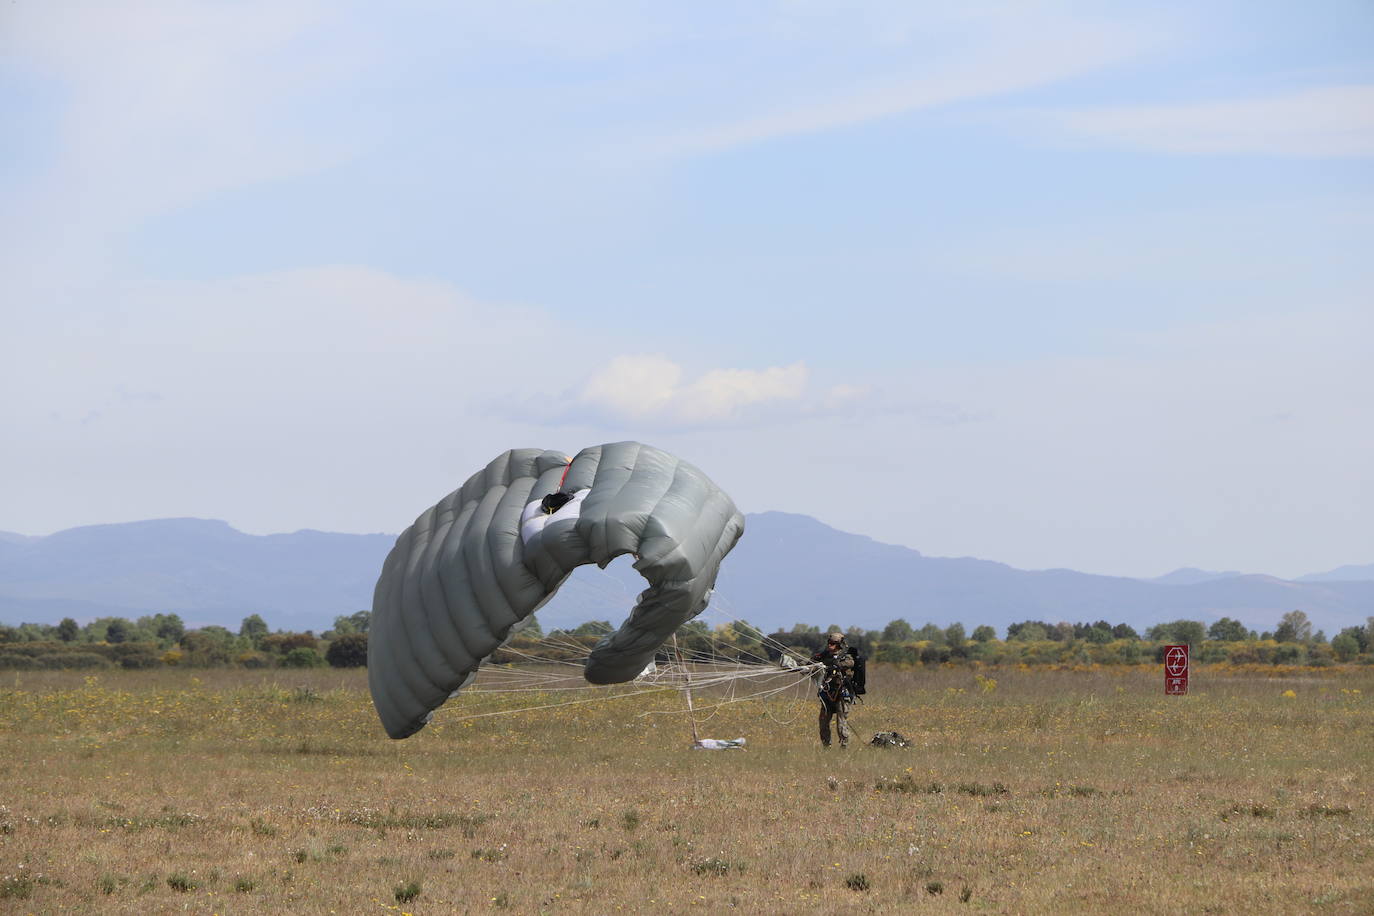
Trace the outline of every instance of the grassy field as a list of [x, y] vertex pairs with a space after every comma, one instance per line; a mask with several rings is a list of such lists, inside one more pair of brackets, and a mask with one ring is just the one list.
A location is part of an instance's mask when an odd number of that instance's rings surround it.
[[450, 703], [427, 730], [401, 743], [385, 739], [370, 704], [362, 671], [7, 672], [0, 690], [0, 911], [27, 912], [542, 912], [682, 912], [729, 907], [755, 912], [1374, 912], [1374, 670], [1332, 670], [1278, 679], [1195, 670], [1192, 695], [1166, 699], [1156, 667], [1082, 672], [875, 669], [870, 698], [852, 717], [859, 739], [893, 728], [915, 739], [910, 749], [819, 749], [810, 697], [730, 705], [700, 726], [704, 737], [748, 737], [748, 751], [691, 752], [677, 695], [640, 697], [511, 716], [458, 720], [499, 700], [475, 696]]

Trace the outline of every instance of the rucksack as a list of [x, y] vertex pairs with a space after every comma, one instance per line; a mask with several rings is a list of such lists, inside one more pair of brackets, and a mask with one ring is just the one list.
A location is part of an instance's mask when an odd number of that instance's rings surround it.
[[857, 696], [866, 694], [866, 657], [860, 653], [856, 647], [851, 646], [848, 650], [854, 662], [854, 667], [851, 682], [853, 693]]

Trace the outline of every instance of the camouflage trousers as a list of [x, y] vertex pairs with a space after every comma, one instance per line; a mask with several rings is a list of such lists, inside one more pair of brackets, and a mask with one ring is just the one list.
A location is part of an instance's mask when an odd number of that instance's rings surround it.
[[819, 733], [822, 745], [829, 748], [831, 741], [831, 722], [833, 718], [841, 747], [847, 747], [851, 734], [847, 719], [851, 701], [847, 696], [842, 695], [839, 699], [833, 700], [823, 694], [820, 696]]

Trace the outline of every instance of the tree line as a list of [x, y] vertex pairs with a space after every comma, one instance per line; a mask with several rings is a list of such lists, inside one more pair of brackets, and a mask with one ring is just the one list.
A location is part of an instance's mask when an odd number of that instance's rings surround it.
[[258, 613], [244, 617], [237, 633], [221, 626], [211, 625], [188, 629], [178, 614], [152, 614], [132, 620], [121, 617], [100, 617], [82, 626], [69, 616], [56, 625], [25, 623], [15, 626], [0, 626], [0, 669], [99, 668], [115, 666], [138, 669], [169, 666], [269, 668], [356, 667], [366, 666], [370, 610], [335, 618], [333, 627], [317, 636], [313, 631], [273, 631]]
[[[1342, 663], [1374, 663], [1374, 616], [1362, 627], [1346, 627], [1333, 640], [1314, 628], [1304, 611], [1296, 610], [1283, 614], [1272, 631], [1255, 632], [1229, 616], [1210, 623], [1182, 619], [1151, 626], [1142, 634], [1129, 624], [1100, 621], [1074, 623], [1026, 620], [1010, 624], [1000, 638], [997, 628], [980, 624], [969, 631], [962, 622], [943, 627], [929, 622], [917, 628], [902, 617], [891, 621], [881, 630], [833, 625], [825, 627], [802, 623], [766, 634], [741, 619], [710, 628], [701, 620], [690, 621], [677, 632], [679, 646], [694, 657], [738, 659], [765, 656], [776, 661], [786, 651], [803, 658], [823, 647], [826, 632], [843, 631], [848, 641], [875, 662], [900, 665], [978, 663], [990, 665], [1031, 664], [1133, 664], [1162, 660], [1164, 645], [1189, 644], [1194, 660], [1205, 663], [1319, 665]], [[614, 629], [608, 621], [591, 621], [567, 632], [568, 637], [593, 643], [597, 637]]]
[[1165, 644], [1188, 644], [1194, 659], [1203, 663], [1322, 665], [1354, 662], [1374, 665], [1374, 616], [1363, 626], [1347, 627], [1329, 641], [1323, 631], [1315, 631], [1305, 612], [1296, 610], [1283, 614], [1272, 631], [1257, 632], [1228, 616], [1211, 623], [1182, 619], [1151, 626], [1142, 634], [1128, 624], [1103, 621], [1073, 623], [1026, 620], [1008, 625], [1003, 639], [992, 626], [981, 625], [968, 632], [960, 622], [943, 628], [930, 622], [917, 629], [904, 619], [895, 619], [880, 631], [830, 626], [824, 630], [804, 623], [769, 635], [770, 643], [813, 650], [822, 644], [825, 632], [844, 630], [847, 640], [875, 661], [899, 664], [933, 664], [966, 661], [988, 664], [1129, 664], [1161, 660]]
[[[1210, 624], [1182, 619], [1152, 626], [1142, 634], [1126, 623], [1021, 621], [1008, 626], [1001, 637], [993, 626], [979, 625], [968, 631], [963, 624], [914, 626], [900, 617], [879, 630], [803, 624], [766, 634], [742, 619], [712, 627], [699, 619], [687, 622], [677, 633], [678, 648], [697, 660], [780, 658], [784, 650], [801, 657], [822, 648], [826, 632], [839, 630], [874, 662], [901, 665], [959, 664], [1131, 664], [1160, 660], [1164, 644], [1190, 644], [1194, 659], [1204, 663], [1322, 665], [1341, 663], [1374, 664], [1374, 616], [1362, 627], [1347, 627], [1330, 639], [1314, 628], [1304, 611], [1284, 613], [1272, 631], [1257, 632], [1226, 616]], [[188, 629], [177, 614], [155, 614], [137, 618], [103, 617], [82, 625], [68, 617], [56, 625], [27, 623], [0, 627], [0, 669], [82, 668], [223, 667], [264, 668], [357, 667], [366, 665], [370, 611], [336, 617], [333, 626], [322, 633], [272, 630], [258, 613], [244, 617], [237, 632], [216, 625]], [[516, 663], [531, 655], [544, 658], [572, 658], [583, 654], [614, 628], [609, 621], [596, 620], [545, 634], [535, 618], [490, 658], [493, 663]]]

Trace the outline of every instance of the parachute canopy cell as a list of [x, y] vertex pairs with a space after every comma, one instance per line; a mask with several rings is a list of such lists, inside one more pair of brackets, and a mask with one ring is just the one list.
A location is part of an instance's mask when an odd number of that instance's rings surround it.
[[369, 640], [368, 677], [375, 706], [388, 735], [399, 740], [420, 731], [438, 707], [474, 677], [480, 664], [550, 598], [576, 567], [591, 563], [604, 567], [618, 556], [631, 553], [648, 586], [621, 629], [598, 641], [586, 663], [584, 677], [594, 685], [632, 681], [653, 659], [655, 651], [679, 626], [705, 609], [721, 562], [743, 534], [744, 520], [732, 500], [696, 467], [662, 450], [631, 441], [588, 447], [571, 458], [559, 452], [517, 448], [503, 453], [421, 516], [399, 536], [383, 567], [375, 589]]

